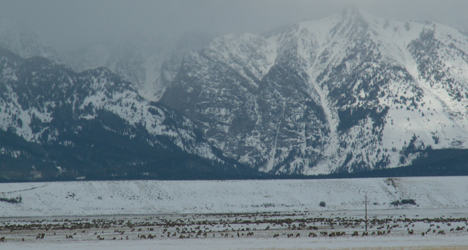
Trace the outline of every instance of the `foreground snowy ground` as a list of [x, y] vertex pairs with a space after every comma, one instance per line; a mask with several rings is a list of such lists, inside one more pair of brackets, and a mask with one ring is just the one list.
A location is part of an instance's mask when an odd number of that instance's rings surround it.
[[124, 250], [132, 249], [145, 250], [159, 249], [163, 250], [214, 249], [224, 250], [239, 249], [250, 249], [261, 250], [274, 249], [276, 250], [289, 249], [303, 250], [308, 249], [350, 249], [357, 250], [368, 249], [375, 250], [379, 249], [384, 250], [419, 249], [434, 250], [438, 249], [449, 250], [467, 250], [467, 238], [441, 237], [412, 239], [408, 237], [386, 237], [388, 238], [358, 239], [319, 239], [315, 240], [305, 239], [288, 239], [284, 240], [258, 239], [241, 240], [235, 239], [228, 239], [206, 240], [202, 241], [198, 240], [152, 241], [130, 241], [118, 242], [114, 241], [98, 242], [91, 242], [55, 243], [45, 242], [20, 244], [12, 243], [5, 243], [1, 245], [7, 249], [16, 249], [20, 250], [25, 249], [48, 250], [76, 249], [97, 250], [103, 249]]
[[[0, 184], [0, 249], [210, 249], [468, 249], [468, 177], [440, 177], [436, 178], [405, 178], [314, 180], [217, 181], [146, 181], [23, 183]], [[367, 193], [369, 206], [368, 232], [365, 231], [364, 197]]]

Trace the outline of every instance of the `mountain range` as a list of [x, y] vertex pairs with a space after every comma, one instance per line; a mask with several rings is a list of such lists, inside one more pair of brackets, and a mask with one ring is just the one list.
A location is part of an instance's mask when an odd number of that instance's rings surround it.
[[158, 53], [150, 53], [141, 46], [128, 43], [114, 47], [100, 45], [69, 53], [60, 60], [37, 52], [32, 58], [5, 42], [4, 33], [0, 33], [1, 58], [0, 103], [0, 155], [3, 159], [0, 176], [5, 180], [33, 180], [69, 178], [169, 178], [221, 178], [307, 176], [389, 170], [401, 167], [406, 170], [416, 166], [439, 164], [440, 171], [452, 166], [466, 170], [468, 139], [468, 37], [455, 28], [434, 22], [406, 22], [375, 17], [356, 8], [349, 8], [324, 19], [298, 23], [287, 28], [261, 35], [252, 34], [228, 35], [214, 38], [208, 35], [182, 37], [178, 45], [169, 48], [161, 45]]
[[65, 66], [41, 57], [23, 58], [5, 49], [0, 49], [1, 84], [0, 89], [0, 175], [4, 180], [44, 180], [86, 178], [119, 178], [193, 178], [197, 176], [216, 176], [220, 174], [242, 174], [241, 167], [238, 168], [205, 141], [192, 121], [160, 104], [149, 101], [140, 96], [132, 83], [102, 67], [77, 73]]

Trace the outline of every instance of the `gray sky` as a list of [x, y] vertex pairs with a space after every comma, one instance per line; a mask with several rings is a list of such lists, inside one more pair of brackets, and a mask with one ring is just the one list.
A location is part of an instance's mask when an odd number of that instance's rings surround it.
[[0, 0], [0, 16], [6, 16], [17, 20], [42, 35], [54, 47], [59, 50], [64, 50], [102, 41], [119, 38], [139, 33], [143, 33], [152, 36], [176, 37], [186, 31], [205, 31], [219, 34], [249, 32], [258, 33], [300, 21], [318, 19], [330, 15], [348, 5], [355, 5], [367, 10], [371, 14], [382, 17], [406, 20], [436, 20], [468, 31], [468, 0], [337, 0], [316, 1], [308, 0], [165, 0], [24, 0]]

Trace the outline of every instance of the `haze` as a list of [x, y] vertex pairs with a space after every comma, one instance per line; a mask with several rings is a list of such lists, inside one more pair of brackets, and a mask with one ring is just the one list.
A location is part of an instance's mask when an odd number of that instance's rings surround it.
[[349, 5], [354, 5], [366, 10], [376, 16], [405, 20], [433, 20], [454, 26], [463, 31], [468, 31], [468, 18], [466, 14], [468, 7], [468, 1], [464, 0], [456, 1], [423, 0], [413, 1], [403, 0], [381, 1], [362, 0], [346, 1], [342, 0], [324, 1], [296, 0], [292, 1], [272, 0], [259, 0], [255, 1], [241, 0], [226, 1], [216, 0], [173, 0], [165, 1], [91, 0], [68, 1], [58, 0], [1, 0], [0, 5], [0, 15], [15, 19], [38, 33], [44, 38], [58, 51], [64, 51], [77, 48], [83, 45], [123, 38], [138, 34], [143, 34], [156, 38], [163, 38], [171, 40], [188, 31], [202, 31], [219, 34], [250, 32], [257, 33], [273, 29], [300, 21], [317, 19], [325, 17], [339, 11]]

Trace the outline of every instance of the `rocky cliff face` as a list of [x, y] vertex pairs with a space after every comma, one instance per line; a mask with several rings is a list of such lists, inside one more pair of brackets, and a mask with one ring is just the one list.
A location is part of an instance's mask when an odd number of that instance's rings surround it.
[[467, 104], [468, 73], [468, 37], [455, 29], [438, 23], [403, 22], [376, 18], [357, 9], [351, 8], [325, 19], [300, 23], [273, 35], [261, 36], [248, 34], [216, 38], [206, 49], [186, 55], [178, 74], [160, 101], [190, 117], [200, 128], [211, 144], [223, 150], [224, 154], [261, 171], [277, 174], [313, 174], [356, 171], [396, 167], [410, 164], [415, 158], [423, 157], [426, 149], [467, 148]]

